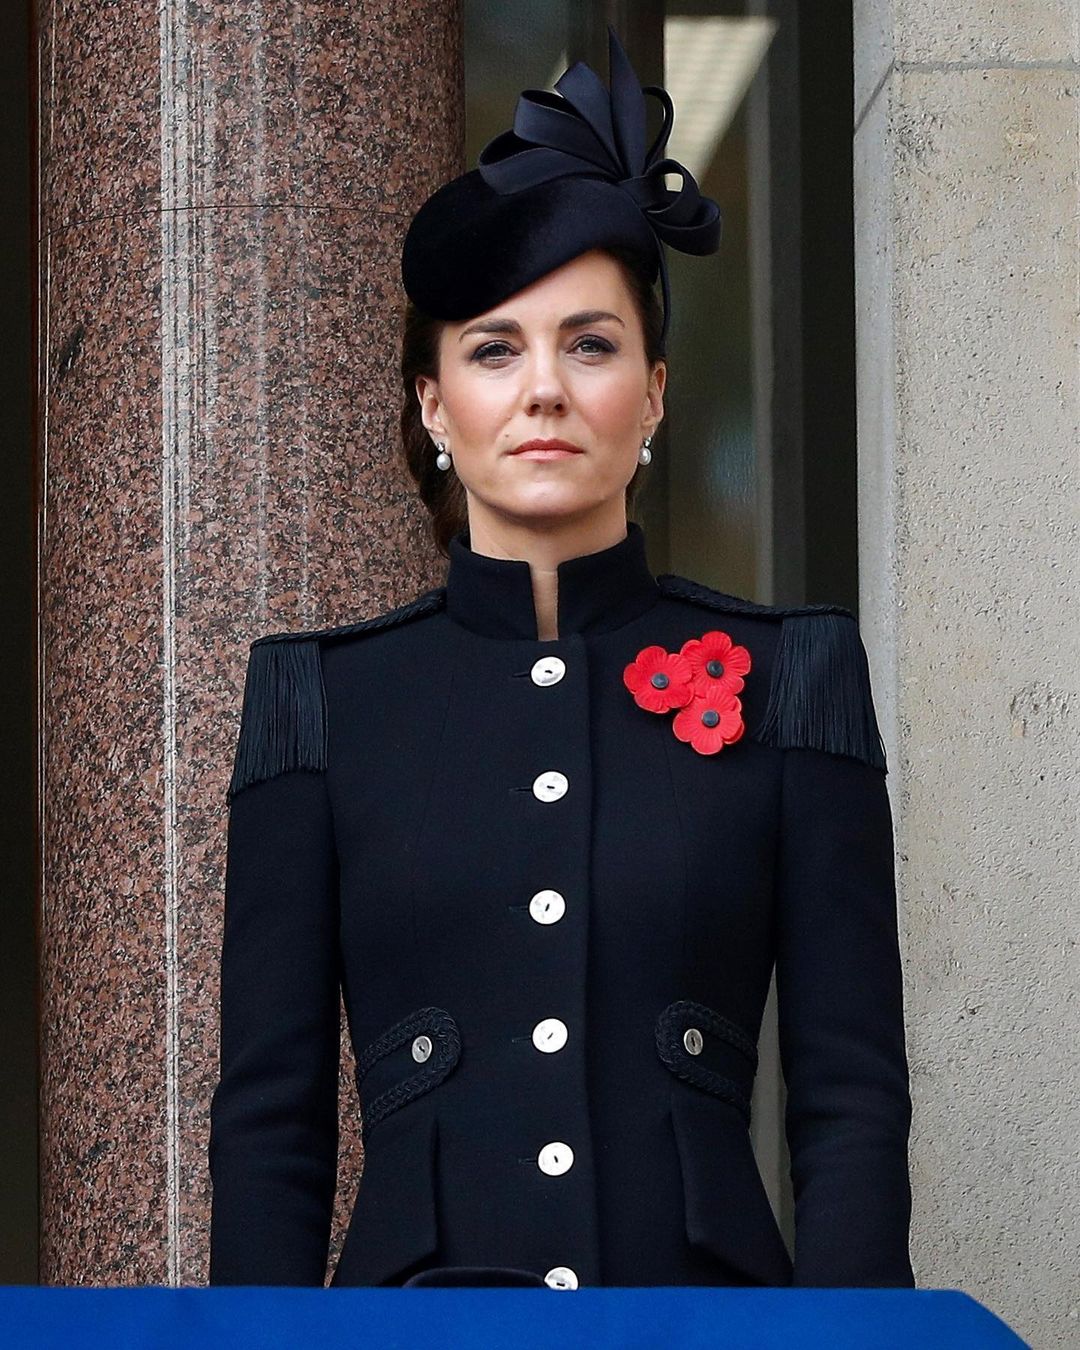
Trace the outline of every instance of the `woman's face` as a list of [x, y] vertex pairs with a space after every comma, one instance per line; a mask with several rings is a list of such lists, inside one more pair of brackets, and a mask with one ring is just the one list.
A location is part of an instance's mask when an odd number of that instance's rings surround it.
[[[415, 383], [425, 425], [434, 439], [444, 441], [469, 498], [470, 519], [476, 509], [524, 524], [599, 513], [623, 493], [635, 470], [639, 447], [663, 417], [664, 362], [647, 367], [640, 318], [618, 262], [596, 249], [571, 260], [480, 316], [444, 327], [440, 339], [438, 379], [421, 375]], [[535, 440], [560, 440], [577, 448], [574, 453], [551, 455], [516, 453], [523, 444]]]

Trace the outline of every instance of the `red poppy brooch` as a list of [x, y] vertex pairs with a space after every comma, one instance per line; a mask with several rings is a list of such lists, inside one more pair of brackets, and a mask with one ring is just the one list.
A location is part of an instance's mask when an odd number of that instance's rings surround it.
[[670, 652], [658, 645], [645, 646], [623, 671], [623, 682], [640, 708], [661, 714], [676, 710], [672, 725], [675, 736], [701, 754], [713, 754], [742, 737], [744, 728], [739, 695], [752, 662], [747, 648], [734, 644], [728, 634], [716, 629], [684, 642], [679, 652]]

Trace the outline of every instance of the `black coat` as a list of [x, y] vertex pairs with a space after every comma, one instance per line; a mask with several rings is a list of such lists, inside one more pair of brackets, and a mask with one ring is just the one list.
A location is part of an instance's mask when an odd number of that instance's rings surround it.
[[[551, 1285], [910, 1285], [908, 1140], [910, 1115], [889, 797], [864, 648], [853, 615], [838, 606], [768, 607], [648, 569], [642, 530], [632, 523], [624, 541], [558, 567], [558, 640], [538, 641], [529, 564], [473, 554], [463, 533], [453, 540], [446, 585], [369, 621], [317, 632], [270, 635], [252, 644], [230, 800], [221, 996], [221, 1077], [212, 1104], [212, 1283], [323, 1283], [336, 1175], [340, 987], [357, 1058], [366, 1160], [335, 1284], [400, 1284], [427, 1270], [429, 1280], [521, 1278]], [[673, 715], [643, 709], [622, 679], [625, 667], [650, 644], [673, 651], [717, 628], [747, 649], [753, 662], [740, 695], [745, 735], [710, 755], [675, 737]], [[795, 1207], [794, 1265], [774, 1220], [747, 1131], [760, 1023], [774, 961]]]

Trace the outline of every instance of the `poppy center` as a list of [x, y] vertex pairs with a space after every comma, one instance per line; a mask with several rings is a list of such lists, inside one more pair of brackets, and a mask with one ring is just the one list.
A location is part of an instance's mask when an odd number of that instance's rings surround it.
[[723, 675], [724, 671], [723, 663], [717, 659], [710, 659], [706, 664], [706, 669], [709, 675], [713, 677], [719, 677]]
[[716, 726], [720, 720], [719, 713], [713, 709], [706, 709], [701, 716], [701, 721], [704, 726], [711, 728]]
[[669, 676], [663, 672], [657, 672], [651, 676], [651, 684], [658, 689], [663, 689], [667, 688], [670, 682]]

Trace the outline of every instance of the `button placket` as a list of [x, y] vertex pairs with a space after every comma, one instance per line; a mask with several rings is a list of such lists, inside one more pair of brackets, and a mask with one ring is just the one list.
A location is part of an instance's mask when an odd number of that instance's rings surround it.
[[[531, 898], [529, 904], [530, 917], [537, 923], [548, 925], [558, 922], [564, 915], [566, 906], [564, 897], [555, 889], [546, 888], [536, 892]], [[550, 654], [538, 658], [531, 666], [530, 677], [534, 685], [544, 689], [560, 682], [566, 674], [566, 661], [557, 655]], [[549, 771], [538, 776], [532, 785], [534, 794], [539, 800], [550, 801], [557, 800], [564, 795], [569, 785], [566, 776], [556, 771]]]
[[[534, 1162], [545, 1175], [558, 1178], [569, 1171], [574, 1162], [574, 1149], [563, 1140], [552, 1140], [539, 1149]], [[566, 1046], [569, 1036], [567, 1024], [559, 1017], [544, 1017], [532, 1029], [532, 1042], [537, 1051], [546, 1054], [558, 1053]], [[535, 892], [529, 902], [529, 913], [534, 922], [549, 925], [559, 922], [566, 912], [566, 899], [560, 892], [551, 888], [544, 888]], [[570, 786], [568, 776], [555, 768], [538, 774], [531, 787], [536, 800], [549, 803], [559, 801], [567, 794]], [[539, 689], [549, 688], [560, 683], [567, 674], [567, 663], [559, 656], [545, 655], [534, 662], [530, 670], [531, 682]], [[579, 1284], [577, 1273], [568, 1265], [555, 1265], [543, 1276], [548, 1288], [575, 1289]]]

